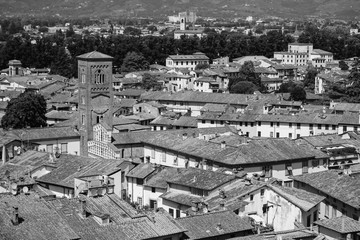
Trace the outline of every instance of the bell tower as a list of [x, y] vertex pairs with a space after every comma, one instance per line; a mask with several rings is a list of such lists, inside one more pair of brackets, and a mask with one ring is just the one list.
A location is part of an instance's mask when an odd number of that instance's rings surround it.
[[113, 57], [104, 54], [96, 51], [84, 54], [77, 57], [78, 61], [78, 85], [79, 105], [79, 130], [81, 138], [80, 142], [81, 156], [88, 156], [88, 141], [93, 140], [93, 125], [103, 121], [111, 127], [112, 127], [113, 98], [113, 92], [112, 65]]

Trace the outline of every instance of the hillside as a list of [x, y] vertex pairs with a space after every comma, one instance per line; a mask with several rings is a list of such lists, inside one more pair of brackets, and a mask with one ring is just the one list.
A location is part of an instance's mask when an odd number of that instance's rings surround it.
[[257, 16], [303, 17], [306, 16], [333, 17], [348, 19], [356, 17], [360, 12], [360, 1], [356, 0], [60, 0], [56, 1], [48, 0], [0, 0], [0, 16], [34, 16], [55, 15], [67, 17], [89, 16], [96, 17], [102, 17], [106, 16], [111, 17], [129, 16], [148, 17], [164, 17], [182, 11], [195, 8], [200, 16], [219, 17], [241, 17], [250, 15]]

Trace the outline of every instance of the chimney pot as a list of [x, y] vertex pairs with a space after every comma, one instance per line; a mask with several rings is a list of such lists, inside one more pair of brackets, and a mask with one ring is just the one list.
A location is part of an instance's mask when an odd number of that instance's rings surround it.
[[188, 136], [187, 133], [183, 133], [182, 138], [184, 140], [186, 140]]
[[12, 221], [13, 225], [19, 225], [19, 214], [18, 207], [13, 207], [13, 217]]
[[221, 143], [221, 149], [225, 149], [226, 147], [226, 143], [227, 142], [223, 141]]

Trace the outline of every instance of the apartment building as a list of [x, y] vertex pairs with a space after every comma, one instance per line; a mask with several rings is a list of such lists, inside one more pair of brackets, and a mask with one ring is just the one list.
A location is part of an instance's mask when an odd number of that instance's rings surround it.
[[209, 64], [209, 59], [205, 54], [200, 52], [197, 52], [191, 55], [170, 55], [166, 60], [166, 67], [173, 68], [186, 68], [190, 70], [195, 70], [196, 65], [201, 64]]

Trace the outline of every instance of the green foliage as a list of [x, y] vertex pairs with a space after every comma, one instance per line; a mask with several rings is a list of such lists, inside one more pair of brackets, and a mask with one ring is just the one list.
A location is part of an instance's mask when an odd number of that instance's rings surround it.
[[195, 70], [199, 70], [206, 69], [210, 68], [210, 65], [206, 63], [200, 63], [202, 64], [198, 64], [195, 66]]
[[38, 31], [44, 33], [48, 32], [48, 27], [44, 26], [43, 26], [39, 28]]
[[[246, 82], [251, 83], [255, 86], [257, 91], [261, 86], [261, 79], [259, 75], [255, 73], [255, 68], [252, 61], [247, 61], [241, 66], [239, 77], [229, 79], [229, 91], [232, 92], [236, 92], [239, 90], [239, 86], [236, 87], [237, 84], [242, 82]], [[250, 84], [246, 84], [247, 87], [250, 87]], [[242, 87], [245, 84], [241, 84]]]
[[141, 30], [136, 28], [130, 27], [126, 27], [124, 31], [125, 36], [126, 35], [139, 36], [141, 35]]
[[141, 53], [132, 52], [128, 52], [125, 57], [123, 63], [121, 67], [121, 71], [126, 72], [139, 71], [143, 70], [147, 70], [149, 67], [149, 63], [144, 57]]
[[39, 94], [32, 92], [24, 92], [16, 98], [11, 99], [7, 107], [4, 115], [1, 121], [2, 126], [6, 129], [11, 128], [16, 128], [35, 127], [46, 126], [46, 116], [45, 118], [46, 110], [46, 102], [43, 96]]
[[255, 84], [251, 83], [253, 82], [246, 81], [241, 81], [236, 83], [231, 87], [230, 92], [231, 93], [248, 94], [252, 94], [259, 89], [258, 88]]
[[296, 84], [294, 82], [290, 81], [288, 82], [286, 82], [282, 84], [281, 85], [278, 91], [278, 93], [289, 93], [295, 88]]
[[304, 86], [312, 90], [314, 90], [315, 86], [315, 79], [318, 73], [316, 69], [314, 68], [309, 68], [304, 78]]
[[306, 92], [302, 86], [298, 85], [297, 85], [291, 90], [290, 94], [290, 98], [295, 101], [302, 101], [306, 100]]
[[340, 62], [339, 60], [339, 65], [340, 69], [345, 71], [349, 69], [349, 66], [344, 62], [346, 61], [341, 60]]
[[157, 31], [157, 27], [153, 25], [151, 25], [146, 28], [151, 32], [156, 32]]
[[74, 65], [74, 60], [71, 59], [71, 55], [70, 57], [66, 52], [65, 48], [60, 48], [57, 53], [55, 60], [52, 64], [50, 68], [51, 68], [51, 74], [56, 74], [69, 78], [73, 77], [72, 76], [73, 69], [72, 69]]
[[146, 73], [143, 77], [141, 87], [146, 90], [151, 90], [158, 91], [162, 90], [162, 84], [157, 81], [156, 77], [150, 74]]

